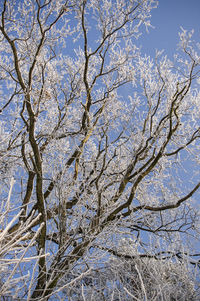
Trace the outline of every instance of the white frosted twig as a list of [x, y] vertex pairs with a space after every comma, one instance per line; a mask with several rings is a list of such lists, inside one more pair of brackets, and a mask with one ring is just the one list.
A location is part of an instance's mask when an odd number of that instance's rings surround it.
[[5, 289], [10, 280], [13, 276], [14, 275], [16, 270], [21, 262], [23, 262], [23, 259], [26, 253], [32, 244], [33, 243], [44, 225], [44, 223], [42, 223], [37, 231], [33, 237], [24, 251], [22, 255], [19, 259], [11, 274], [10, 274], [8, 278], [4, 284], [1, 289], [1, 291], [2, 293], [4, 288]]
[[10, 209], [10, 203], [11, 195], [14, 183], [15, 182], [13, 177], [12, 176], [10, 184], [10, 188], [7, 201], [6, 205], [7, 209], [6, 211], [9, 211]]
[[[47, 254], [39, 255], [30, 257], [22, 258], [24, 259], [20, 262], [29, 262], [29, 261], [38, 259], [38, 261], [41, 257], [45, 257], [50, 255], [50, 253], [45, 253]], [[11, 264], [16, 263], [20, 260], [18, 259], [0, 259], [0, 263], [2, 260], [2, 262], [6, 262], [6, 264]]]
[[5, 236], [10, 228], [13, 224], [18, 218], [21, 214], [22, 213], [22, 209], [9, 223], [3, 231], [4, 232], [1, 232], [0, 236], [0, 240], [2, 240]]
[[141, 274], [136, 264], [135, 267], [135, 268], [137, 272], [141, 283], [142, 289], [144, 293], [145, 297], [145, 300], [148, 301], [146, 291], [143, 280], [141, 276]]
[[82, 288], [81, 286], [83, 300], [86, 301], [85, 295], [84, 292], [84, 285], [82, 283]]
[[125, 291], [126, 291], [128, 295], [135, 299], [136, 301], [140, 301], [140, 300], [131, 294], [126, 287], [123, 287]]
[[[8, 241], [7, 244], [4, 245], [4, 251], [2, 247], [1, 252], [2, 253], [9, 248], [14, 247], [20, 242], [27, 239], [30, 234], [31, 233], [28, 233], [23, 236], [22, 236], [24, 232], [28, 231], [31, 226], [40, 218], [41, 214], [37, 214], [39, 215], [34, 219], [33, 219], [29, 225], [27, 222], [27, 225], [22, 224], [21, 227], [22, 228], [19, 228], [16, 234], [14, 233], [13, 232], [13, 236], [10, 240], [8, 237]], [[14, 218], [16, 220], [17, 217], [19, 217], [20, 213]], [[4, 237], [2, 238], [6, 239], [6, 237]], [[8, 228], [9, 231], [8, 225], [7, 227], [5, 227]], [[7, 234], [5, 232], [5, 234], [4, 236]], [[1, 238], [0, 238], [1, 240], [3, 239]]]

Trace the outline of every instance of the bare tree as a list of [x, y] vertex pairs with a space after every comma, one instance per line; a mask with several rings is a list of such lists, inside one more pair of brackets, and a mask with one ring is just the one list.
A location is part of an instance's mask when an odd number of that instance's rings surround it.
[[[1, 104], [0, 111], [1, 125], [0, 132], [1, 200], [6, 199], [11, 178], [16, 179], [9, 205], [16, 210], [17, 217], [7, 231], [9, 235], [25, 235], [21, 247], [28, 248], [29, 255], [38, 259], [21, 264], [20, 255], [15, 254], [22, 274], [21, 290], [15, 293], [30, 300], [44, 300], [62, 298], [61, 293], [99, 266], [105, 258], [122, 256], [119, 247], [124, 238], [135, 239], [136, 254], [156, 259], [152, 246], [158, 238], [163, 242], [161, 249], [182, 261], [186, 253], [182, 242], [189, 237], [198, 237], [198, 212], [192, 202], [197, 195], [200, 185], [198, 174], [199, 170], [200, 106], [198, 85], [199, 77], [199, 62], [198, 47], [191, 42], [191, 34], [183, 30], [180, 34], [180, 46], [173, 62], [158, 51], [154, 62], [151, 58], [142, 56], [135, 42], [141, 31], [141, 26], [149, 26], [150, 11], [157, 5], [155, 0], [29, 0], [19, 1], [5, 0], [0, 3], [1, 16], [0, 27], [0, 57]], [[194, 266], [198, 265], [198, 257], [190, 246], [187, 253]], [[31, 275], [29, 280], [23, 278], [29, 270]], [[8, 228], [2, 223], [2, 231]], [[81, 273], [76, 275], [77, 267]], [[123, 253], [124, 258], [130, 254]]]

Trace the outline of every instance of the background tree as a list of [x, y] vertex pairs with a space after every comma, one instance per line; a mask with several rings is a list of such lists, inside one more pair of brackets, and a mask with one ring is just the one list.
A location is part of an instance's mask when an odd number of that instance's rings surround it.
[[[150, 10], [157, 5], [155, 0], [119, 1], [65, 0], [29, 0], [19, 1], [3, 0], [1, 4], [0, 44], [1, 116], [1, 147], [0, 154], [1, 176], [1, 200], [7, 199], [11, 178], [16, 179], [10, 204], [20, 213], [7, 234], [20, 233], [28, 238], [22, 241], [22, 248], [29, 246], [28, 253], [39, 260], [23, 263], [18, 256], [18, 267], [22, 274], [21, 281], [22, 290], [16, 292], [20, 296], [28, 299], [47, 300], [51, 297], [63, 300], [60, 294], [86, 277], [114, 256], [120, 260], [131, 254], [120, 253], [122, 240], [127, 245], [130, 237], [135, 245], [135, 256], [153, 258], [149, 263], [156, 270], [157, 265], [166, 270], [169, 265], [166, 254], [184, 263], [186, 259], [194, 265], [198, 265], [198, 257], [190, 242], [190, 249], [183, 245], [184, 240], [198, 233], [198, 212], [192, 204], [200, 186], [198, 175], [199, 169], [200, 106], [198, 85], [199, 65], [198, 47], [191, 43], [191, 34], [183, 30], [180, 34], [180, 50], [172, 62], [158, 51], [154, 61], [148, 57], [143, 57], [134, 42], [139, 35], [141, 25], [149, 26]], [[138, 273], [140, 285], [146, 281], [142, 268]], [[139, 298], [143, 298], [133, 291], [125, 292]], [[159, 256], [154, 249], [158, 244], [160, 249]], [[31, 271], [29, 280], [22, 277]], [[2, 231], [6, 228], [2, 222]], [[124, 279], [130, 278], [124, 274]], [[132, 250], [131, 257], [135, 258]]]
[[[134, 254], [132, 257], [129, 249], [129, 253], [124, 253], [116, 258], [116, 254], [102, 265], [97, 266], [86, 276], [79, 280], [77, 278], [80, 273], [79, 269], [75, 270], [73, 276], [70, 274], [68, 280], [76, 279], [75, 285], [67, 287], [64, 291], [64, 293], [68, 300], [97, 300], [101, 301], [106, 300], [158, 300], [172, 301], [174, 300], [191, 301], [200, 299], [195, 284], [195, 275], [192, 273], [185, 260], [180, 263], [179, 261], [175, 261], [169, 256], [162, 260], [158, 257], [153, 258], [147, 256], [143, 258]], [[65, 280], [62, 284], [66, 283]]]

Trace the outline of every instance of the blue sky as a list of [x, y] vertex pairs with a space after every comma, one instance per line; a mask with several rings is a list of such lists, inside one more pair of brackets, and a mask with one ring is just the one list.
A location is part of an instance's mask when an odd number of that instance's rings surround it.
[[200, 0], [159, 0], [159, 4], [157, 9], [152, 10], [151, 24], [155, 27], [149, 29], [149, 33], [145, 33], [139, 38], [138, 42], [142, 47], [142, 52], [155, 57], [155, 49], [161, 50], [165, 48], [165, 53], [171, 56], [175, 53], [179, 39], [178, 32], [180, 32], [181, 25], [185, 29], [190, 31], [190, 30], [194, 29], [195, 31], [194, 37], [196, 41], [200, 42]]

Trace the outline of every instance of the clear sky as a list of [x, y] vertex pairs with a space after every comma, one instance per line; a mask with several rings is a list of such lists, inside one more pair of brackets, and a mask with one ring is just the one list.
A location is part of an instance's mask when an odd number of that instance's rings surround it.
[[145, 33], [140, 37], [138, 42], [142, 47], [142, 52], [152, 56], [156, 55], [155, 54], [155, 49], [161, 50], [165, 49], [167, 55], [172, 56], [176, 49], [179, 39], [178, 32], [180, 32], [180, 26], [187, 30], [195, 29], [195, 33], [194, 37], [196, 41], [200, 42], [200, 0], [159, 0], [159, 4], [157, 9], [152, 10], [151, 24], [154, 26], [154, 29], [150, 28], [149, 33]]

